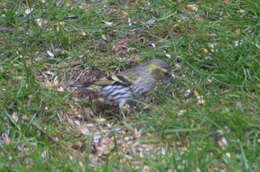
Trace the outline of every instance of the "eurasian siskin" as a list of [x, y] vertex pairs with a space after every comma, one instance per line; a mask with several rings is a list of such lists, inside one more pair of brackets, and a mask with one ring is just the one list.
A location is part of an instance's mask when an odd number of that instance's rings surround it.
[[154, 59], [147, 62], [133, 67], [127, 70], [110, 76], [99, 80], [86, 87], [84, 89], [95, 91], [100, 93], [102, 97], [110, 101], [114, 101], [121, 108], [129, 101], [137, 98], [153, 89], [157, 83], [161, 81], [165, 83], [170, 81], [171, 77], [171, 71], [167, 63], [160, 59]]

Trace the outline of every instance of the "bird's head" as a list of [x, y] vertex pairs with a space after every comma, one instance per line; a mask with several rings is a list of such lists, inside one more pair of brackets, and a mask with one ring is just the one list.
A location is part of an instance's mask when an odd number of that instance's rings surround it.
[[159, 80], [157, 81], [161, 81], [165, 83], [169, 83], [170, 82], [172, 78], [171, 75], [171, 71], [169, 66], [165, 61], [158, 59], [154, 59], [150, 61], [148, 65], [148, 69], [151, 73], [154, 79]]

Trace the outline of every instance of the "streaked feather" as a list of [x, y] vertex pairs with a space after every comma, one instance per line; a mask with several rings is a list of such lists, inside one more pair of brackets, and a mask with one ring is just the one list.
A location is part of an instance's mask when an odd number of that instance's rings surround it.
[[102, 96], [108, 100], [114, 101], [118, 104], [121, 109], [128, 100], [133, 99], [151, 90], [155, 86], [157, 81], [162, 80], [166, 78], [170, 72], [167, 62], [166, 64], [163, 60], [158, 59], [154, 59], [150, 61], [142, 64], [140, 64], [125, 71], [120, 73], [114, 74], [108, 77], [102, 79], [94, 83], [85, 89], [89, 89], [100, 92]]

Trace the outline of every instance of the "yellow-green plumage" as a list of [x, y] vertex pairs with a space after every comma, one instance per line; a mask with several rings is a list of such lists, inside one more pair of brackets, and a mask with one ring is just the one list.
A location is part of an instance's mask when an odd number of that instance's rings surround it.
[[102, 96], [108, 100], [112, 100], [118, 104], [121, 109], [124, 105], [128, 100], [134, 99], [143, 94], [149, 91], [154, 88], [157, 82], [162, 81], [169, 81], [170, 77], [170, 70], [168, 64], [162, 60], [158, 59], [154, 59], [145, 63], [137, 65], [127, 70], [110, 76], [111, 77], [104, 78], [100, 80], [95, 82], [85, 89], [97, 91], [100, 92]]

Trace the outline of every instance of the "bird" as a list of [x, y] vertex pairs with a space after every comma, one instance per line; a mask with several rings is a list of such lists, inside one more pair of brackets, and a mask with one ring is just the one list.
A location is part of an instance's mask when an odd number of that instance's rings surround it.
[[84, 89], [87, 90], [97, 92], [106, 100], [111, 101], [118, 105], [120, 109], [124, 107], [124, 105], [130, 101], [130, 100], [134, 100], [147, 93], [151, 91], [159, 82], [168, 83], [171, 81], [171, 71], [169, 65], [163, 60], [155, 58], [151, 60], [144, 63], [139, 64], [121, 72], [113, 74], [107, 77], [102, 78], [92, 83], [87, 86], [84, 86]]

